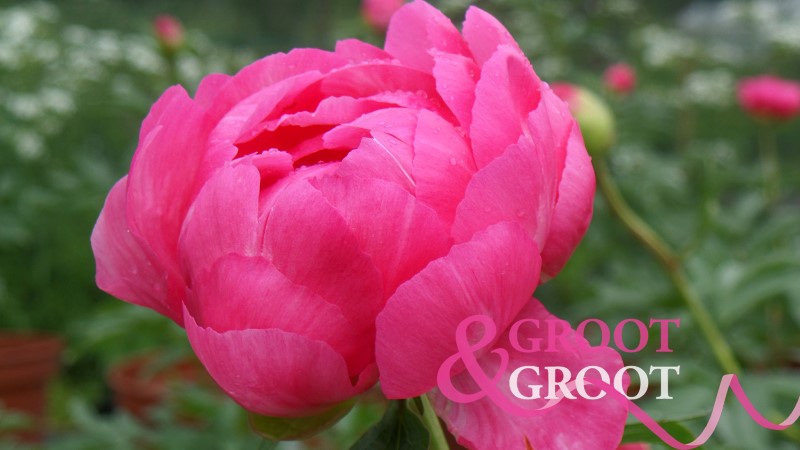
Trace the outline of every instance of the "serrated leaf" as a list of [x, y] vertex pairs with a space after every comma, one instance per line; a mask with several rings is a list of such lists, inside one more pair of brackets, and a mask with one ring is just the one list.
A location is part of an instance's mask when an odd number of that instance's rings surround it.
[[350, 450], [427, 450], [429, 445], [429, 433], [417, 415], [407, 408], [405, 401], [392, 401], [381, 421], [366, 433], [352, 446]]
[[347, 414], [355, 404], [355, 400], [351, 399], [338, 404], [323, 412], [314, 416], [298, 417], [277, 417], [265, 416], [252, 413], [249, 414], [249, 422], [252, 429], [258, 434], [268, 439], [276, 441], [304, 439], [315, 435], [331, 427]]

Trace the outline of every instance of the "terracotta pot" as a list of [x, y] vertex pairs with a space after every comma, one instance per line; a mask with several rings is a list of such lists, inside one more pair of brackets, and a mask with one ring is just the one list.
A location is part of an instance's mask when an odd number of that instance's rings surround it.
[[28, 333], [0, 332], [0, 400], [4, 408], [25, 414], [33, 420], [31, 428], [15, 434], [15, 437], [30, 441], [41, 440], [45, 431], [45, 416], [47, 404], [47, 385], [59, 370], [59, 358], [63, 345], [62, 340], [55, 336]]
[[[112, 367], [108, 374], [107, 381], [113, 393], [115, 405], [146, 423], [150, 423], [149, 416], [151, 409], [164, 403], [169, 397], [174, 386], [196, 385], [211, 389], [218, 389], [208, 373], [199, 361], [195, 359], [185, 358], [164, 363], [157, 354], [145, 354], [124, 361]], [[181, 418], [193, 423], [194, 418]]]

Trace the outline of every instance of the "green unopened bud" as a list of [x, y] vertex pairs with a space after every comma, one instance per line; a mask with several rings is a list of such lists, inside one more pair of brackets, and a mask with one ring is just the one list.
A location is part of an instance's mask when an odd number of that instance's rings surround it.
[[614, 117], [610, 109], [601, 98], [585, 88], [565, 83], [553, 83], [552, 88], [556, 95], [566, 102], [579, 124], [586, 148], [590, 155], [600, 157], [606, 155], [615, 142], [616, 134]]

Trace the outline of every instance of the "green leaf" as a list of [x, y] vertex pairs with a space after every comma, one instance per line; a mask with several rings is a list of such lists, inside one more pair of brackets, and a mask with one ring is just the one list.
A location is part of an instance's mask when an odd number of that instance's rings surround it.
[[350, 450], [427, 450], [429, 445], [429, 433], [417, 415], [408, 408], [405, 401], [392, 401], [380, 422], [366, 433], [352, 446]]
[[[644, 425], [640, 423], [626, 425], [621, 443], [643, 442], [648, 443], [662, 443], [664, 442]], [[695, 439], [689, 429], [680, 422], [670, 421], [658, 422], [670, 435], [680, 442], [685, 443], [689, 443]]]
[[338, 404], [323, 412], [314, 416], [298, 417], [276, 417], [266, 416], [250, 413], [249, 420], [251, 428], [258, 434], [268, 439], [277, 441], [288, 440], [298, 440], [307, 438], [315, 435], [331, 427], [347, 414], [355, 404], [355, 400], [351, 399]]

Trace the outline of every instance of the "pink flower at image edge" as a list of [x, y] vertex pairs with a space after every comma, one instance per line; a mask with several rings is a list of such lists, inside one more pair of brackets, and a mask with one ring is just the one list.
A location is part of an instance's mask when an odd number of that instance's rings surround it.
[[792, 80], [787, 80], [769, 75], [762, 75], [741, 80], [738, 85], [737, 94], [740, 105], [747, 112], [756, 118], [780, 121], [788, 120], [796, 116], [800, 111], [800, 83]]
[[[455, 329], [464, 318], [477, 314], [487, 315], [503, 330], [520, 317], [552, 317], [532, 295], [540, 279], [557, 275], [590, 225], [595, 177], [578, 128], [567, 107], [538, 77], [510, 34], [495, 18], [475, 7], [468, 9], [462, 33], [438, 10], [419, 0], [399, 9], [389, 26], [384, 50], [356, 40], [340, 41], [333, 52], [305, 48], [268, 56], [232, 75], [207, 75], [191, 99], [182, 87], [172, 87], [157, 101], [143, 123], [130, 170], [110, 191], [92, 235], [99, 287], [118, 298], [158, 311], [185, 328], [193, 349], [218, 384], [244, 408], [262, 415], [300, 417], [314, 414], [361, 393], [379, 381], [388, 398], [408, 398], [431, 392], [437, 412], [460, 442], [470, 448], [524, 448], [526, 439], [536, 448], [613, 449], [620, 441], [627, 410], [610, 400], [563, 402], [539, 418], [513, 417], [486, 404], [456, 404], [436, 393], [436, 372], [445, 359], [456, 352]], [[515, 365], [598, 365], [612, 372], [623, 366], [619, 355], [607, 348], [594, 351], [513, 354]], [[457, 383], [471, 384], [466, 374], [453, 374]], [[492, 359], [481, 358], [481, 364], [491, 370]]]

